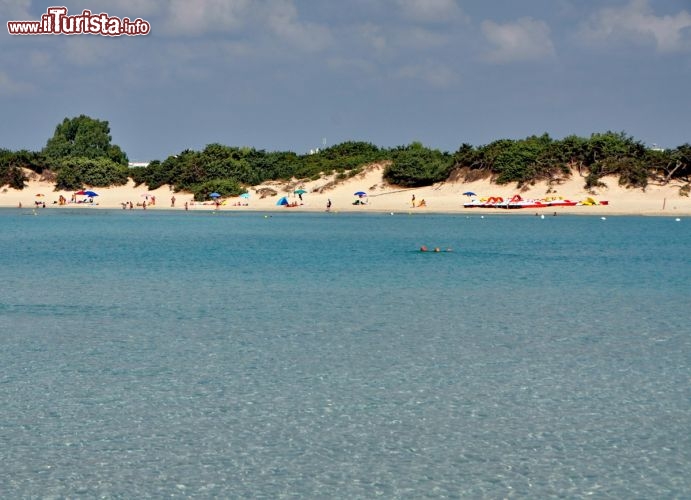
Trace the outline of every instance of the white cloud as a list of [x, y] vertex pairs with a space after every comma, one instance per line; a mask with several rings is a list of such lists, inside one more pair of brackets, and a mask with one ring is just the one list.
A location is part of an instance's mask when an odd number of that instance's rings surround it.
[[[161, 2], [134, 0], [74, 0], [68, 7], [68, 14], [75, 15], [86, 9], [94, 13], [106, 12], [110, 15], [122, 18], [127, 17], [131, 19], [142, 18], [152, 23], [152, 32], [158, 33], [162, 32], [173, 35], [200, 35], [205, 33], [232, 30], [242, 26], [251, 15], [255, 4], [250, 0], [168, 0]], [[27, 9], [32, 0], [0, 0], [0, 13], [5, 17], [6, 5], [25, 4]], [[15, 5], [14, 10], [19, 10]], [[54, 3], [60, 5], [60, 1]]]
[[253, 5], [249, 0], [197, 0], [193, 2], [188, 0], [170, 0], [166, 8], [164, 24], [165, 31], [171, 34], [196, 35], [210, 32], [229, 31], [235, 30], [243, 26], [251, 12]]
[[0, 95], [15, 95], [32, 89], [32, 85], [24, 85], [20, 83], [13, 80], [6, 72], [0, 71]]
[[32, 67], [41, 69], [49, 67], [53, 62], [49, 53], [45, 51], [40, 51], [34, 50], [29, 53], [29, 60]]
[[398, 26], [386, 27], [370, 23], [365, 23], [343, 33], [341, 40], [346, 46], [355, 47], [359, 50], [365, 50], [369, 58], [374, 57], [381, 58], [394, 57], [398, 54], [407, 53], [411, 50], [420, 51], [435, 51], [452, 43], [452, 36], [447, 33], [420, 27], [411, 27], [405, 28]]
[[[127, 17], [131, 19], [142, 18], [148, 21], [147, 16], [156, 15], [163, 11], [165, 4], [159, 2], [136, 0], [80, 0], [71, 2], [68, 8], [70, 14], [74, 14], [79, 13], [85, 9], [89, 10], [93, 13], [105, 12], [112, 16]], [[57, 2], [57, 6], [65, 4]]]
[[252, 49], [251, 45], [246, 42], [238, 41], [223, 41], [218, 43], [219, 52], [231, 58], [246, 57], [252, 55]]
[[417, 21], [424, 22], [445, 22], [464, 18], [462, 11], [455, 0], [395, 0], [396, 3], [407, 18]]
[[31, 0], [0, 0], [0, 18], [4, 21], [9, 21], [16, 20], [18, 21], [35, 19], [35, 16], [30, 16], [29, 11]]
[[515, 61], [523, 61], [540, 60], [555, 57], [555, 48], [550, 36], [550, 28], [544, 21], [536, 20], [525, 16], [512, 23], [500, 24], [490, 21], [484, 21], [481, 26], [482, 32], [486, 38], [495, 48], [487, 53], [487, 59], [492, 62], [501, 63]]
[[112, 65], [123, 48], [122, 44], [112, 43], [114, 40], [104, 37], [87, 35], [71, 36], [61, 37], [59, 41], [64, 44], [61, 51], [61, 55], [71, 64], [83, 67]]
[[355, 28], [358, 35], [358, 39], [364, 41], [368, 49], [374, 50], [375, 54], [382, 54], [388, 47], [388, 39], [381, 26], [370, 23], [367, 23]]
[[683, 10], [674, 15], [656, 16], [649, 5], [648, 0], [631, 0], [628, 5], [621, 7], [604, 8], [597, 12], [580, 30], [581, 37], [587, 41], [597, 43], [613, 40], [618, 40], [638, 42], [653, 42], [659, 51], [666, 52], [682, 50], [691, 48], [691, 13]]
[[[169, 36], [201, 36], [211, 33], [233, 34], [254, 40], [258, 40], [266, 36], [276, 37], [293, 48], [309, 51], [321, 50], [331, 42], [331, 34], [325, 26], [302, 21], [293, 0], [170, 0], [166, 2], [142, 2], [145, 6], [139, 7], [139, 0], [108, 0], [108, 8], [113, 9], [115, 5], [122, 15], [142, 17], [152, 24], [152, 33], [164, 33]], [[97, 0], [103, 4], [106, 0]]]
[[395, 76], [399, 78], [419, 80], [424, 82], [431, 86], [441, 88], [449, 87], [458, 82], [460, 77], [451, 69], [447, 66], [436, 63], [427, 62], [422, 64], [404, 65], [395, 72]]
[[364, 74], [373, 75], [377, 73], [377, 66], [371, 61], [361, 58], [335, 57], [331, 57], [327, 59], [327, 66], [332, 69], [343, 73], [352, 74]]
[[297, 9], [291, 0], [274, 0], [268, 4], [265, 15], [267, 23], [272, 33], [291, 45], [298, 48], [309, 51], [316, 51], [321, 50], [327, 46], [331, 40], [331, 36], [329, 31], [326, 27], [312, 23], [302, 22], [299, 18]]
[[420, 27], [407, 30], [403, 33], [399, 33], [398, 41], [398, 45], [406, 47], [412, 47], [418, 49], [431, 49], [441, 47], [450, 43], [450, 35], [436, 31], [420, 28]]

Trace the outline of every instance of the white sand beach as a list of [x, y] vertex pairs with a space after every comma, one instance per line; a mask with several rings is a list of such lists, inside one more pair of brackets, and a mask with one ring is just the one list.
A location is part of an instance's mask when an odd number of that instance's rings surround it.
[[[175, 192], [167, 185], [151, 191], [144, 186], [135, 186], [132, 181], [123, 186], [108, 188], [92, 188], [98, 195], [92, 203], [72, 203], [73, 191], [56, 191], [53, 184], [32, 179], [24, 190], [16, 190], [3, 186], [0, 190], [0, 207], [32, 207], [45, 204], [46, 209], [67, 209], [87, 206], [96, 208], [121, 209], [123, 204], [131, 202], [136, 210], [142, 210], [141, 204], [146, 201], [148, 210], [184, 210], [186, 202], [189, 210], [260, 211], [325, 211], [329, 199], [334, 212], [400, 212], [457, 213], [498, 213], [496, 208], [463, 208], [464, 203], [475, 197], [463, 196], [467, 192], [476, 193], [478, 199], [493, 196], [508, 199], [517, 194], [526, 199], [541, 199], [555, 197], [581, 202], [591, 197], [598, 205], [509, 210], [501, 210], [500, 213], [559, 213], [567, 214], [691, 216], [691, 198], [680, 194], [680, 183], [663, 186], [650, 185], [645, 190], [620, 187], [616, 178], [602, 179], [606, 186], [589, 193], [584, 187], [585, 180], [576, 173], [568, 180], [558, 185], [549, 186], [545, 183], [538, 183], [528, 189], [518, 189], [515, 184], [500, 186], [485, 180], [473, 182], [446, 182], [419, 188], [404, 188], [387, 185], [383, 179], [383, 165], [372, 165], [359, 174], [345, 180], [336, 181], [333, 176], [306, 182], [272, 182], [249, 188], [249, 199], [236, 197], [221, 199], [222, 204], [217, 208], [211, 200], [203, 203], [194, 202], [190, 193]], [[277, 206], [277, 201], [284, 196], [295, 206]], [[261, 188], [269, 188], [278, 194], [261, 197]], [[64, 205], [57, 204], [61, 194], [69, 202]], [[293, 192], [303, 188], [302, 200]], [[87, 200], [86, 196], [76, 195], [77, 201]], [[363, 198], [354, 195], [361, 191], [367, 193]], [[353, 205], [355, 200], [362, 200], [365, 204]], [[411, 205], [414, 194], [416, 206]], [[175, 196], [175, 207], [170, 201]], [[425, 206], [418, 206], [423, 199]]]

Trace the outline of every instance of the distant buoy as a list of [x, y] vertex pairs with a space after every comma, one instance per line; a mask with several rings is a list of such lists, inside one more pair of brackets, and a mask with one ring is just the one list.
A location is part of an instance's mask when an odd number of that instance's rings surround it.
[[546, 218], [544, 216], [544, 214], [539, 217], [542, 219]]
[[606, 217], [601, 217], [601, 220], [604, 220], [602, 221], [606, 220]]
[[676, 219], [674, 220], [678, 222], [682, 220], [680, 218], [676, 218]]
[[484, 219], [484, 216], [479, 217], [482, 219]]
[[395, 212], [390, 212], [390, 216], [391, 214], [393, 217], [394, 213]]

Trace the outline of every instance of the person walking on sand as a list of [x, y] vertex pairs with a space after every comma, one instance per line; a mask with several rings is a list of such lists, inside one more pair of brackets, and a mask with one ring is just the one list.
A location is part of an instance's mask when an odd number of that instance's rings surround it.
[[415, 205], [415, 202], [416, 198], [414, 193], [412, 196], [411, 203], [411, 204], [414, 209]]
[[175, 202], [176, 200], [175, 196], [172, 196], [171, 199], [171, 207], [174, 207], [175, 206]]
[[332, 203], [330, 199], [327, 199], [326, 211], [330, 211], [330, 209], [332, 205]]

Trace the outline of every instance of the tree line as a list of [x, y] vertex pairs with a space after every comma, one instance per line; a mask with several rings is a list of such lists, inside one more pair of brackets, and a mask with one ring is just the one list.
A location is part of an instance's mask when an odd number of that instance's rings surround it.
[[498, 184], [514, 183], [520, 187], [543, 181], [558, 183], [577, 172], [583, 177], [586, 188], [593, 189], [602, 186], [604, 176], [616, 176], [621, 185], [643, 189], [651, 183], [660, 184], [679, 183], [681, 194], [688, 195], [691, 182], [691, 145], [687, 143], [673, 149], [650, 148], [623, 132], [595, 133], [586, 138], [573, 135], [557, 140], [546, 134], [519, 139], [501, 139], [482, 146], [462, 144], [454, 154], [430, 148], [418, 142], [392, 148], [381, 148], [367, 142], [349, 141], [326, 148], [312, 154], [299, 154], [288, 151], [270, 151], [212, 143], [199, 152], [187, 149], [164, 159], [151, 161], [146, 167], [129, 168], [127, 155], [119, 146], [112, 144], [109, 123], [83, 115], [73, 118], [65, 118], [40, 152], [0, 150], [0, 184], [23, 190], [27, 181], [25, 168], [53, 182], [58, 190], [76, 190], [86, 187], [105, 187], [125, 184], [129, 179], [152, 190], [166, 184], [176, 191], [192, 192], [197, 199], [204, 199], [214, 191], [226, 196], [239, 195], [251, 186], [272, 180], [312, 180], [335, 173], [338, 180], [358, 174], [367, 165], [377, 162], [385, 164], [384, 179], [390, 184], [405, 187], [420, 187], [450, 180], [467, 182], [484, 178]]

